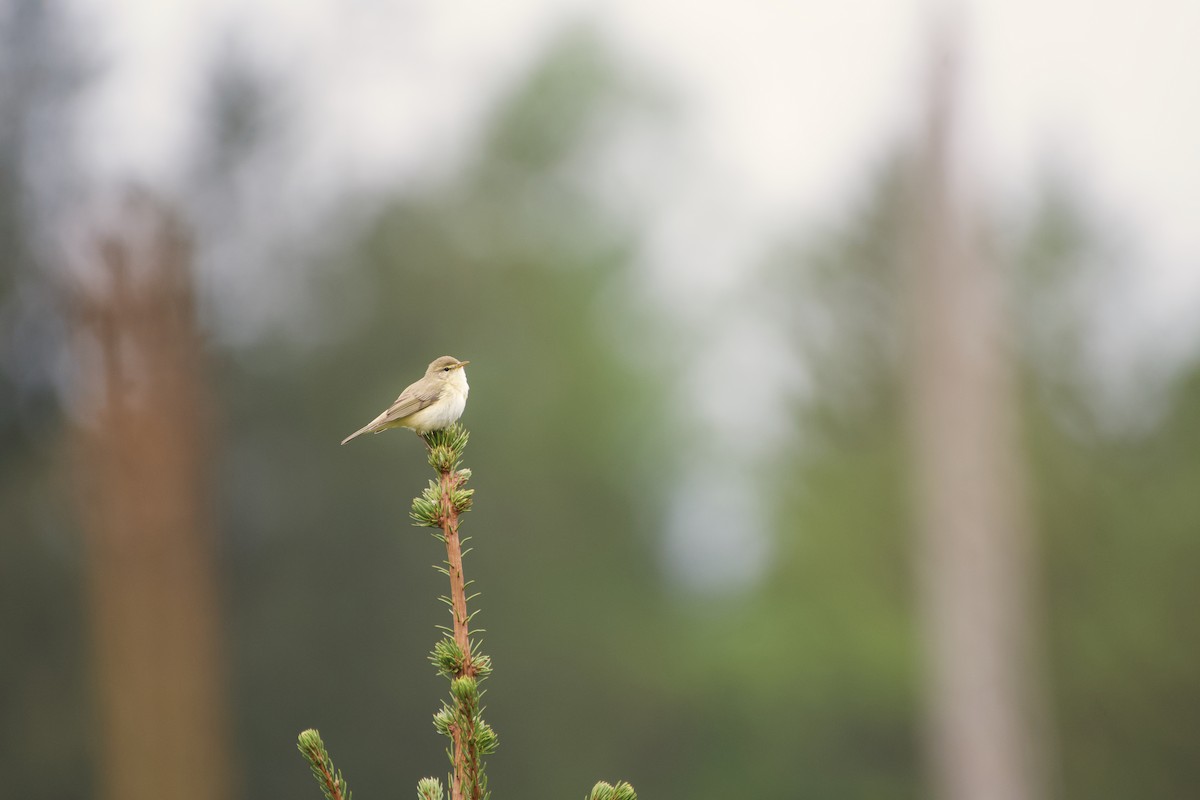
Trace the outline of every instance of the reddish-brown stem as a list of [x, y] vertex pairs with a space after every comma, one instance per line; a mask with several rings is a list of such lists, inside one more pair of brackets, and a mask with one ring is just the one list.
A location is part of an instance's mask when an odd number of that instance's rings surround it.
[[451, 800], [464, 800], [464, 787], [469, 787], [471, 800], [478, 800], [480, 796], [480, 789], [476, 774], [472, 767], [471, 757], [474, 753], [468, 753], [464, 741], [470, 740], [470, 732], [462, 730], [456, 725], [451, 725], [451, 731], [454, 749], [454, 775], [451, 787]]
[[463, 800], [463, 789], [467, 768], [465, 750], [462, 744], [461, 733], [457, 726], [451, 726], [454, 751], [454, 775], [451, 787], [451, 800]]
[[459, 513], [452, 502], [452, 496], [461, 480], [456, 471], [441, 472], [441, 523], [447, 550], [447, 564], [450, 583], [454, 639], [464, 655], [463, 666], [458, 675], [475, 677], [476, 670], [472, 662], [469, 635], [465, 585], [463, 570], [461, 542], [459, 534]]
[[[468, 616], [462, 558], [461, 540], [459, 534], [459, 511], [454, 507], [453, 494], [462, 480], [457, 472], [451, 470], [440, 473], [441, 495], [441, 525], [447, 549], [447, 570], [450, 582], [454, 640], [463, 654], [462, 666], [455, 677], [476, 677], [477, 669], [473, 663], [469, 638]], [[474, 751], [473, 730], [464, 730], [454, 724], [451, 728], [453, 747], [454, 776], [451, 786], [451, 800], [464, 800], [466, 791], [470, 793], [470, 800], [479, 800], [481, 793], [477, 772], [477, 755]], [[471, 715], [459, 715], [468, 719]]]
[[309, 748], [309, 760], [315, 763], [319, 763], [323, 781], [329, 796], [335, 800], [343, 800], [343, 796], [341, 790], [341, 786], [329, 769], [328, 762], [317, 748]]

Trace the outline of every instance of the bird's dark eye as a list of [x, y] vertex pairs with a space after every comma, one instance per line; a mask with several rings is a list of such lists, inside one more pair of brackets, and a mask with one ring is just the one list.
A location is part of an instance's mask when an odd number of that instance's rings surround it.
[[447, 372], [450, 371], [451, 368], [449, 367], [445, 367], [444, 366], [443, 371]]

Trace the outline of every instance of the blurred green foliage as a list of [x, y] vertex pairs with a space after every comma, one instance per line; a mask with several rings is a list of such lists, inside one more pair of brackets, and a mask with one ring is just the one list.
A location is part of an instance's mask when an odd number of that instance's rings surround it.
[[[683, 444], [668, 403], [676, 372], [660, 358], [680, 335], [638, 295], [634, 259], [644, 230], [597, 199], [588, 180], [607, 141], [650, 101], [586, 30], [564, 34], [492, 114], [472, 159], [446, 181], [352, 202], [345, 218], [310, 232], [320, 262], [293, 275], [320, 302], [304, 304], [289, 325], [312, 332], [301, 348], [282, 331], [210, 353], [222, 412], [218, 507], [236, 750], [247, 797], [306, 797], [314, 790], [293, 752], [295, 731], [319, 726], [362, 797], [391, 796], [444, 757], [430, 723], [431, 701], [443, 691], [424, 658], [435, 624], [444, 622], [436, 542], [407, 522], [408, 499], [425, 484], [422, 443], [402, 430], [337, 447], [337, 442], [394, 396], [437, 354], [470, 359], [474, 512], [463, 526], [476, 548], [465, 567], [483, 594], [475, 604], [496, 669], [485, 702], [504, 745], [488, 764], [496, 796], [579, 797], [599, 774], [625, 776], [646, 798], [769, 795], [852, 798], [928, 796], [921, 780], [919, 666], [910, 577], [895, 285], [902, 224], [901, 165], [884, 166], [858, 212], [797, 244], [782, 241], [762, 273], [763, 312], [790, 334], [812, 375], [812, 392], [795, 405], [804, 439], [763, 470], [763, 503], [774, 526], [771, 570], [737, 595], [689, 596], [664, 581], [658, 537]], [[1043, 561], [1044, 628], [1064, 798], [1187, 797], [1200, 779], [1200, 641], [1189, 628], [1200, 590], [1193, 573], [1200, 560], [1200, 368], [1190, 364], [1171, 387], [1164, 415], [1135, 436], [1080, 423], [1091, 406], [1080, 370], [1078, 309], [1055, 290], [1065, 281], [1104, 280], [1088, 271], [1106, 242], [1054, 187], [1009, 236], [997, 236], [997, 254], [1017, 278], [1026, 437]], [[0, 280], [0, 442], [0, 769], [13, 796], [70, 798], [91, 795], [89, 680], [77, 526], [63, 507], [71, 486], [50, 370], [57, 338], [46, 266], [28, 240], [24, 139], [10, 125], [30, 96], [5, 94], [0, 121], [0, 248], [9, 264]], [[206, 155], [216, 167], [204, 195], [219, 203], [219, 177], [254, 152], [237, 136], [238, 159]], [[240, 103], [265, 97], [233, 81]]]

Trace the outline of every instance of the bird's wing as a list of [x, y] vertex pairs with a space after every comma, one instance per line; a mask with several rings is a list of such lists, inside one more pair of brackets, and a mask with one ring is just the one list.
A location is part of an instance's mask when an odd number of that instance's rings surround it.
[[431, 389], [421, 390], [419, 381], [406, 388], [386, 410], [365, 426], [341, 441], [343, 445], [349, 441], [365, 433], [372, 432], [378, 432], [386, 428], [390, 424], [425, 408], [437, 401], [445, 385], [439, 385]]
[[372, 424], [372, 426], [387, 424], [408, 416], [431, 405], [439, 399], [443, 386], [438, 386], [421, 392], [418, 383], [410, 386], [403, 391], [386, 411], [381, 414]]

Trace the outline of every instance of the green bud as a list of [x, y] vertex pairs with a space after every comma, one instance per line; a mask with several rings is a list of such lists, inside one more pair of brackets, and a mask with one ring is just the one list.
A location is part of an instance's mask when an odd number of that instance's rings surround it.
[[471, 510], [474, 489], [454, 490], [451, 496], [451, 501], [456, 511], [461, 513]]
[[477, 698], [478, 692], [478, 685], [476, 680], [469, 676], [463, 676], [454, 679], [451, 683], [451, 693], [460, 704], [469, 708], [473, 708]]
[[488, 755], [494, 753], [498, 746], [498, 736], [492, 727], [486, 722], [479, 720], [476, 726], [475, 733], [475, 738], [477, 749], [481, 755]]
[[621, 781], [615, 786], [603, 781], [599, 781], [593, 788], [588, 800], [636, 800], [636, 793], [633, 788], [629, 783]]
[[454, 640], [448, 637], [444, 637], [437, 642], [431, 654], [430, 659], [440, 674], [446, 677], [453, 677], [462, 671], [465, 655]]
[[440, 734], [448, 737], [452, 735], [450, 730], [455, 718], [454, 710], [444, 702], [442, 708], [434, 715], [433, 719], [435, 728]]
[[419, 800], [443, 800], [444, 796], [444, 790], [442, 782], [438, 778], [432, 777], [420, 779], [417, 789]]

